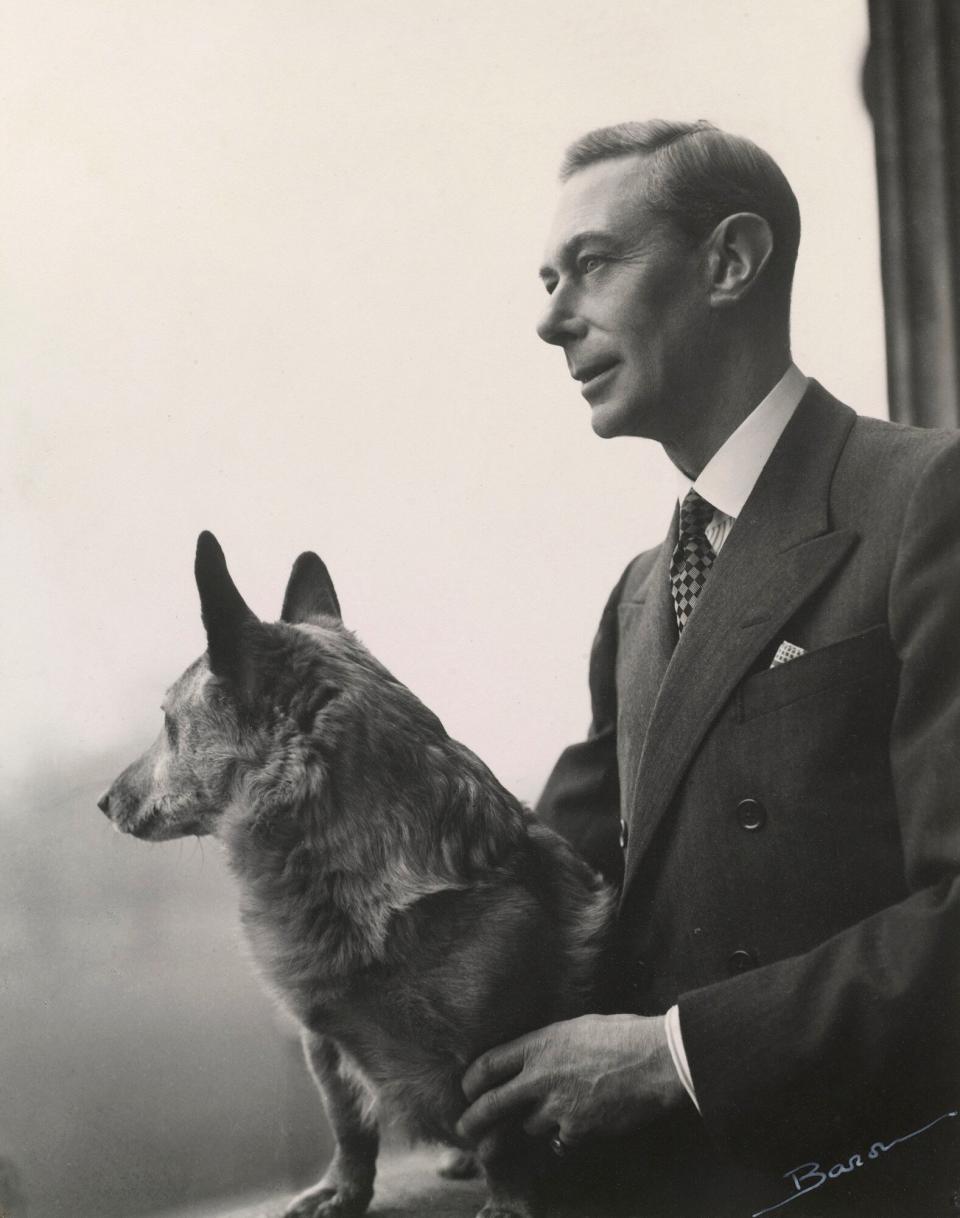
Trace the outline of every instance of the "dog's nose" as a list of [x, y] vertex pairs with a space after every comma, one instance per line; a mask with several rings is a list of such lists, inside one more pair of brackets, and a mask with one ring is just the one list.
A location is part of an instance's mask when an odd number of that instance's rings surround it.
[[97, 801], [97, 806], [103, 813], [107, 814], [109, 807], [109, 791], [103, 794]]

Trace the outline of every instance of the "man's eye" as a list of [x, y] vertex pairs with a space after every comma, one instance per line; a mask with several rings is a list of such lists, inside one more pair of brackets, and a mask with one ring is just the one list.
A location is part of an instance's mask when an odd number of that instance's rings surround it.
[[588, 273], [599, 268], [605, 261], [604, 257], [598, 254], [584, 254], [578, 260], [578, 269], [583, 273]]

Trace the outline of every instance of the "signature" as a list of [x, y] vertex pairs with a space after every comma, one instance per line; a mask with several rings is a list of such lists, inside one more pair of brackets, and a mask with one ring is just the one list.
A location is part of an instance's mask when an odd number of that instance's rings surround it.
[[[838, 1162], [824, 1171], [819, 1162], [804, 1163], [784, 1173], [784, 1178], [791, 1180], [796, 1191], [778, 1203], [754, 1213], [750, 1218], [759, 1218], [819, 1188], [829, 1180], [838, 1178], [862, 1168], [865, 1164], [864, 1157], [859, 1153], [854, 1153], [844, 1162]], [[880, 1140], [873, 1142], [865, 1156], [867, 1160], [876, 1160], [899, 1144], [907, 1141], [927, 1131], [946, 1119], [955, 1118], [960, 1114], [959, 1110], [950, 1110], [916, 1130], [887, 1142]]]

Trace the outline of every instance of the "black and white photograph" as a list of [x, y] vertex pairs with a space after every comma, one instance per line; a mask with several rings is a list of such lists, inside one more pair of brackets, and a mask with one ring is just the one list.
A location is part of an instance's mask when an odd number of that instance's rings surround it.
[[0, 3], [3, 727], [0, 874], [0, 1218], [951, 1218], [960, 1201], [960, 0], [63, 0]]

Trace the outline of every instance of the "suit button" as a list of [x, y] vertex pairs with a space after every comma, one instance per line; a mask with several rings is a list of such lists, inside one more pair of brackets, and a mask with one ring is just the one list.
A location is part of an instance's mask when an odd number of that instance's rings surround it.
[[764, 805], [755, 799], [747, 798], [738, 803], [736, 809], [736, 818], [742, 829], [749, 831], [755, 831], [763, 828], [767, 819], [767, 814]]
[[740, 948], [731, 953], [727, 960], [728, 972], [732, 975], [743, 973], [755, 967], [758, 963], [758, 955], [754, 949]]
[[626, 850], [628, 839], [628, 825], [624, 818], [620, 817], [619, 845], [622, 850]]

